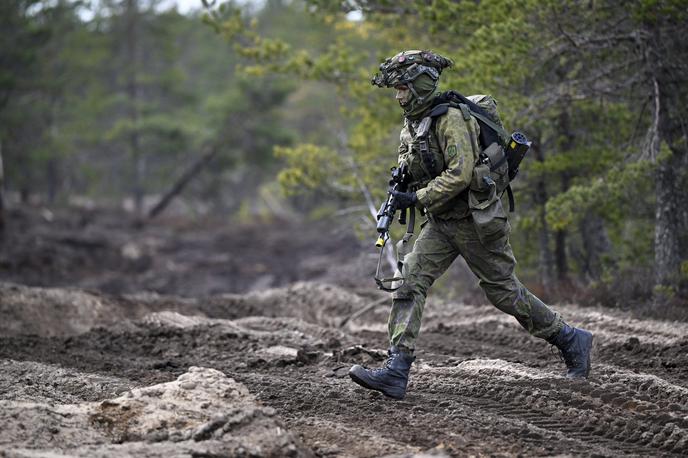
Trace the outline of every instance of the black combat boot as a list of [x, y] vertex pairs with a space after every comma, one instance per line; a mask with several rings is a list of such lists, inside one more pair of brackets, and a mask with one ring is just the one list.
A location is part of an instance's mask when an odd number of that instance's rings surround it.
[[366, 369], [358, 364], [354, 366], [349, 370], [349, 375], [354, 382], [365, 388], [379, 391], [386, 396], [396, 399], [403, 399], [405, 395], [407, 386], [410, 368], [415, 358], [411, 353], [403, 351], [396, 347], [391, 347], [388, 352], [389, 356], [381, 369]]
[[591, 360], [590, 355], [593, 339], [593, 335], [588, 331], [571, 327], [565, 323], [560, 332], [546, 340], [551, 344], [555, 345], [559, 350], [563, 358], [567, 368], [566, 378], [587, 378], [589, 374], [591, 366]]

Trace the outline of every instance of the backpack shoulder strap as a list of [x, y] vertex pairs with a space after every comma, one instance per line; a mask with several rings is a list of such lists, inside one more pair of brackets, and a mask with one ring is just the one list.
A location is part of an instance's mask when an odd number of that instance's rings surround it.
[[495, 131], [502, 141], [502, 144], [506, 144], [509, 138], [509, 136], [505, 130], [502, 127], [495, 123], [488, 117], [480, 113], [473, 110], [469, 108], [470, 114], [476, 118], [481, 121], [493, 130]]
[[[439, 100], [443, 103], [448, 103], [458, 109], [462, 104], [468, 107], [470, 115], [476, 118], [483, 127], [489, 128], [494, 134], [485, 132], [481, 132], [481, 139], [485, 147], [489, 146], [493, 141], [498, 141], [502, 144], [506, 144], [509, 139], [508, 133], [499, 125], [492, 120], [481, 106], [454, 90], [450, 90], [440, 95]], [[498, 138], [494, 138], [495, 134]]]
[[456, 108], [461, 110], [465, 120], [468, 121], [472, 115], [473, 116], [495, 132], [499, 136], [502, 141], [501, 143], [504, 144], [508, 141], [509, 137], [508, 133], [500, 126], [494, 122], [487, 116], [483, 112], [481, 108], [476, 104], [468, 99], [464, 98], [465, 100], [458, 101], [456, 98], [447, 103], [442, 103], [435, 106], [428, 116], [434, 120], [438, 117], [445, 114], [450, 107]]
[[443, 104], [436, 105], [432, 110], [428, 116], [434, 119], [445, 114], [448, 110], [451, 104], [447, 103], [441, 103]]

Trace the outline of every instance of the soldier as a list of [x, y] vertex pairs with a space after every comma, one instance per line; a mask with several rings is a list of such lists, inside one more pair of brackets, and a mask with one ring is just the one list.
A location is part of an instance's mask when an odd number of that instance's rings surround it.
[[559, 315], [529, 291], [517, 278], [514, 272], [516, 262], [509, 241], [510, 227], [499, 198], [494, 199], [487, 213], [494, 215], [487, 224], [477, 223], [470, 200], [475, 164], [481, 151], [477, 139], [481, 129], [475, 117], [466, 114], [467, 110], [449, 107], [444, 114], [433, 119], [432, 126], [424, 137], [425, 148], [421, 147], [417, 134], [421, 122], [443, 99], [437, 87], [441, 70], [452, 65], [451, 61], [432, 52], [411, 50], [402, 52], [380, 64], [381, 73], [372, 78], [374, 85], [396, 89], [395, 97], [404, 112], [405, 120], [400, 136], [399, 162], [407, 165], [412, 178], [408, 192], [395, 192], [396, 208], [401, 210], [413, 206], [421, 210], [427, 218], [410, 253], [404, 257], [402, 271], [404, 283], [394, 294], [388, 325], [390, 345], [389, 357], [382, 368], [371, 370], [355, 364], [348, 372], [353, 381], [366, 388], [379, 391], [391, 398], [400, 399], [404, 398], [428, 289], [459, 255], [463, 256], [491, 303], [502, 311], [511, 315], [531, 334], [556, 346], [562, 354], [569, 378], [587, 377], [590, 371], [590, 353], [593, 337], [589, 331], [568, 326]]

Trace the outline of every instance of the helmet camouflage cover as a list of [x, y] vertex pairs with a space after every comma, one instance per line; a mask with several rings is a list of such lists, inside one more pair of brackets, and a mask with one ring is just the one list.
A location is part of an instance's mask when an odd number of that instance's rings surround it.
[[379, 67], [380, 73], [375, 74], [371, 81], [372, 84], [381, 87], [392, 87], [413, 82], [417, 77], [423, 74], [427, 74], [433, 81], [437, 81], [443, 69], [453, 65], [453, 61], [431, 51], [423, 50], [409, 50], [403, 51], [392, 57], [385, 60]]

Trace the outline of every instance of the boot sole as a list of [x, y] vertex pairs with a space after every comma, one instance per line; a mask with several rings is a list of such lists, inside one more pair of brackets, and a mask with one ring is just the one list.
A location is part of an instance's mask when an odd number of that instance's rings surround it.
[[357, 384], [367, 389], [377, 391], [381, 393], [387, 397], [397, 400], [402, 400], [405, 396], [405, 392], [401, 394], [401, 396], [389, 393], [384, 390], [384, 388], [376, 387], [370, 385], [362, 378], [357, 375], [355, 371], [356, 368], [359, 367], [364, 370], [366, 370], [361, 366], [354, 366], [349, 372], [350, 378]]

